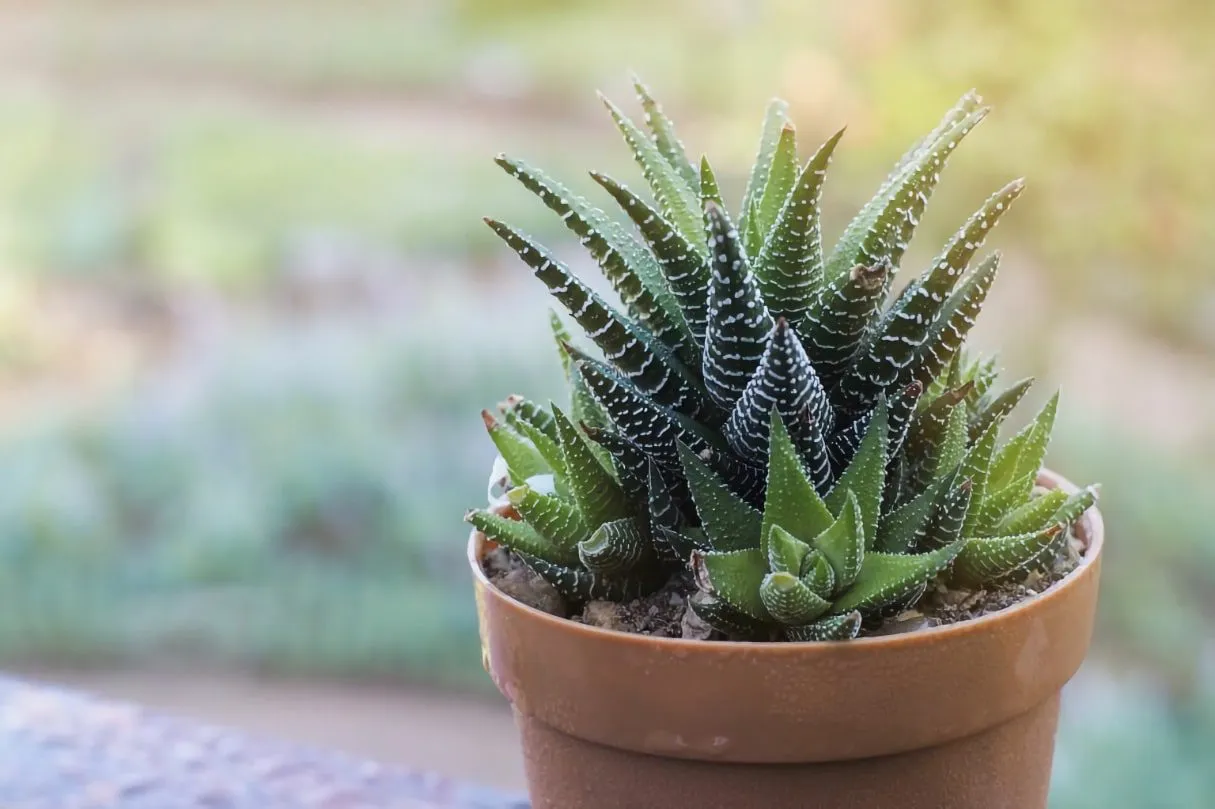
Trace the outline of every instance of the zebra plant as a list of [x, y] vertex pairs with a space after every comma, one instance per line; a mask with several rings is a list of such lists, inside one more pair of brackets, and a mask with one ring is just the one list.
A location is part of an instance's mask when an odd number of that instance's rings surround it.
[[965, 95], [932, 132], [907, 152], [829, 252], [823, 249], [819, 212], [826, 170], [843, 131], [832, 136], [803, 164], [784, 102], [771, 104], [736, 222], [727, 211], [709, 161], [692, 162], [648, 88], [635, 82], [648, 133], [606, 101], [651, 190], [652, 203], [608, 175], [591, 173], [630, 223], [622, 223], [529, 164], [500, 155], [496, 162], [553, 210], [593, 256], [624, 307], [618, 310], [531, 237], [495, 219], [486, 222], [518, 254], [598, 349], [601, 359], [574, 344], [555, 314], [553, 325], [571, 389], [569, 413], [513, 397], [485, 422], [506, 466], [512, 515], [473, 511], [467, 518], [490, 538], [510, 548], [569, 600], [626, 599], [653, 590], [684, 569], [702, 592], [692, 603], [703, 618], [727, 634], [805, 639], [853, 637], [864, 622], [914, 601], [938, 574], [973, 587], [1049, 564], [1061, 550], [1067, 527], [1092, 501], [1095, 493], [1031, 495], [1053, 424], [1055, 398], [1013, 439], [997, 448], [1001, 423], [1029, 389], [1030, 379], [997, 391], [995, 361], [965, 361], [962, 345], [997, 275], [998, 253], [970, 265], [989, 232], [1024, 188], [1018, 179], [991, 195], [926, 268], [886, 305], [903, 253], [950, 154], [988, 111], [973, 93]]

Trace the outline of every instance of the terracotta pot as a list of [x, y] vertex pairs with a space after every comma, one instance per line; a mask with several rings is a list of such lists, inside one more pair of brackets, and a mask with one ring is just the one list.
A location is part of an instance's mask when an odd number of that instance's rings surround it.
[[[976, 620], [903, 634], [832, 643], [735, 643], [656, 638], [592, 628], [529, 608], [498, 591], [486, 578], [479, 563], [485, 539], [474, 532], [470, 545], [485, 665], [500, 690], [511, 701], [521, 735], [529, 790], [535, 809], [815, 809], [1037, 809], [1046, 805], [1061, 688], [1079, 668], [1089, 645], [1097, 597], [1103, 535], [1101, 515], [1092, 508], [1077, 527], [1089, 546], [1080, 567], [1041, 595]], [[1040, 483], [1072, 490], [1071, 484], [1048, 471]]]

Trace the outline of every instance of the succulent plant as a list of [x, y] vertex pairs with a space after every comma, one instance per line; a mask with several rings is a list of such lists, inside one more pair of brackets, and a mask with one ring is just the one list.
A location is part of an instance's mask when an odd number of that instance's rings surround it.
[[650, 91], [635, 82], [649, 134], [606, 101], [653, 194], [652, 204], [610, 176], [592, 173], [633, 225], [626, 226], [527, 163], [500, 155], [497, 162], [552, 209], [590, 252], [625, 308], [621, 312], [534, 239], [495, 219], [486, 222], [527, 264], [600, 351], [601, 359], [574, 345], [555, 313], [552, 323], [571, 389], [569, 412], [513, 397], [484, 419], [506, 469], [510, 516], [483, 510], [470, 512], [467, 520], [492, 539], [508, 547], [569, 600], [628, 599], [653, 590], [684, 570], [701, 593], [691, 603], [701, 618], [731, 637], [853, 638], [864, 623], [914, 602], [937, 575], [971, 586], [998, 581], [1054, 562], [1070, 525], [1092, 503], [1096, 492], [1035, 494], [1034, 487], [1053, 425], [1057, 396], [1020, 433], [998, 447], [1000, 425], [1029, 389], [1031, 379], [997, 391], [995, 360], [967, 361], [962, 346], [998, 271], [998, 253], [966, 270], [993, 226], [1024, 189], [1019, 179], [993, 194], [953, 237], [928, 268], [885, 305], [904, 251], [949, 155], [988, 111], [973, 93], [965, 95], [932, 132], [906, 153], [829, 253], [823, 249], [819, 211], [824, 178], [842, 129], [801, 165], [785, 103], [772, 102], [735, 225], [706, 158], [694, 166]]

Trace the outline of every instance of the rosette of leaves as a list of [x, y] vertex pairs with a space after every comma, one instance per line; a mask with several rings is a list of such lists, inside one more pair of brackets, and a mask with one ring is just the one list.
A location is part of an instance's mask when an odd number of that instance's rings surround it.
[[[692, 162], [650, 92], [637, 82], [647, 133], [608, 101], [608, 109], [642, 169], [652, 200], [603, 174], [591, 174], [624, 213], [623, 223], [525, 162], [501, 156], [497, 162], [555, 212], [588, 250], [622, 303], [614, 306], [539, 243], [505, 223], [486, 222], [518, 254], [598, 349], [598, 356], [575, 346], [553, 316], [571, 388], [570, 413], [514, 404], [487, 424], [510, 470], [511, 494], [522, 526], [476, 511], [469, 518], [490, 537], [508, 545], [569, 598], [618, 597], [658, 585], [667, 571], [692, 563], [711, 604], [723, 604], [718, 625], [728, 632], [741, 612], [740, 626], [790, 627], [760, 610], [742, 611], [725, 596], [714, 553], [749, 550], [783, 586], [794, 570], [775, 570], [764, 535], [727, 536], [712, 527], [713, 502], [741, 504], [758, 516], [768, 513], [774, 424], [779, 423], [811, 488], [837, 523], [850, 494], [863, 509], [866, 550], [873, 554], [937, 553], [962, 580], [992, 581], [1040, 563], [1059, 545], [1062, 501], [1028, 502], [1053, 418], [1053, 404], [997, 453], [998, 426], [1028, 389], [1028, 381], [997, 392], [993, 362], [964, 363], [961, 348], [995, 278], [1000, 258], [993, 254], [968, 269], [990, 230], [1024, 188], [1018, 179], [989, 197], [924, 270], [886, 304], [902, 255], [950, 154], [987, 112], [973, 93], [965, 96], [926, 137], [907, 152], [829, 252], [824, 249], [819, 218], [823, 179], [842, 132], [831, 137], [803, 164], [783, 101], [770, 106], [736, 223], [726, 208], [709, 161]], [[874, 445], [864, 487], [849, 478], [867, 436]], [[806, 526], [782, 529], [816, 552]], [[840, 574], [832, 584], [831, 605], [847, 604]], [[692, 485], [700, 471], [712, 475], [716, 487]], [[908, 595], [866, 610], [885, 610]], [[591, 492], [611, 502], [592, 504]]]
[[[765, 504], [761, 512], [740, 498], [693, 453], [685, 450], [682, 457], [703, 530], [678, 542], [687, 551], [701, 597], [691, 607], [708, 623], [731, 637], [800, 640], [841, 640], [854, 638], [866, 621], [874, 623], [917, 602], [936, 576], [964, 586], [982, 586], [1050, 565], [1062, 551], [1067, 529], [1096, 499], [1092, 488], [1070, 495], [1055, 489], [1031, 498], [1054, 415], [1054, 398], [1030, 425], [997, 450], [995, 440], [1002, 416], [992, 419], [975, 442], [967, 440], [972, 426], [983, 426], [987, 409], [966, 406], [967, 386], [941, 393], [945, 424], [921, 474], [926, 482], [899, 506], [890, 509], [888, 412], [882, 403], [851, 463], [823, 498], [816, 490], [779, 415], [773, 412]], [[930, 441], [935, 422], [931, 406], [915, 416], [912, 438]]]
[[621, 484], [612, 459], [556, 406], [548, 410], [520, 397], [513, 397], [501, 406], [502, 420], [484, 410], [483, 421], [507, 468], [510, 517], [491, 510], [471, 510], [465, 519], [491, 539], [508, 547], [570, 602], [577, 603], [595, 599], [626, 600], [658, 588], [671, 575], [673, 558], [661, 559], [652, 542], [648, 517], [649, 505], [641, 506]]

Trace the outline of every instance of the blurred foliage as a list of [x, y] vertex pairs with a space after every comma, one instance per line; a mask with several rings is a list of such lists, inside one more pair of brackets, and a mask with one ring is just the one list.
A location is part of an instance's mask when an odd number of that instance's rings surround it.
[[466, 430], [464, 403], [490, 400], [515, 383], [543, 391], [545, 378], [520, 359], [506, 366], [477, 364], [452, 374], [449, 354], [437, 353], [419, 329], [365, 325], [353, 330], [304, 329], [230, 347], [216, 362], [160, 375], [101, 411], [57, 413], [2, 439], [0, 474], [0, 661], [25, 664], [204, 663], [294, 673], [390, 677], [482, 685], [460, 523], [471, 493], [484, 489], [489, 459], [479, 436]]
[[1078, 678], [1066, 689], [1052, 782], [1050, 809], [1094, 809], [1155, 807], [1185, 809], [1215, 805], [1215, 771], [1209, 767], [1211, 751], [1215, 749], [1215, 689], [1208, 678], [1202, 692], [1187, 700], [1170, 700], [1149, 682], [1133, 678], [1111, 680], [1084, 668]]
[[[110, 256], [167, 274], [246, 280], [264, 271], [296, 229], [317, 221], [375, 234], [410, 252], [480, 252], [488, 241], [469, 224], [487, 211], [535, 222], [531, 206], [518, 206], [488, 161], [493, 152], [522, 144], [556, 172], [591, 158], [617, 163], [623, 158], [590, 92], [596, 87], [624, 96], [629, 66], [641, 72], [677, 112], [692, 147], [728, 156], [726, 170], [745, 166], [754, 143], [753, 120], [770, 93], [786, 96], [809, 140], [850, 125], [828, 198], [839, 218], [863, 201], [898, 153], [962, 90], [975, 85], [996, 104], [997, 114], [959, 155], [923, 242], [937, 243], [992, 189], [1020, 173], [1030, 176], [1030, 196], [1008, 226], [1071, 301], [1097, 302], [1174, 336], [1215, 345], [1210, 316], [1215, 299], [1207, 258], [1215, 249], [1208, 221], [1215, 213], [1206, 167], [1215, 166], [1209, 106], [1198, 102], [1215, 80], [1206, 34], [1215, 26], [1215, 6], [1202, 0], [1167, 0], [1146, 5], [1128, 0], [1032, 0], [904, 4], [886, 0], [814, 5], [790, 0], [647, 3], [525, 2], [396, 3], [385, 0], [183, 4], [107, 3], [92, 1], [8, 14], [18, 64], [49, 65], [55, 89], [52, 107], [5, 110], [6, 150], [0, 162], [0, 254], [33, 265], [96, 262]], [[161, 99], [141, 121], [124, 123], [124, 91]], [[352, 120], [349, 126], [299, 126], [317, 113]], [[168, 116], [164, 93], [198, 96]], [[258, 115], [239, 103], [207, 107], [215, 99], [254, 99]], [[130, 172], [144, 171], [145, 185], [130, 189]]]

